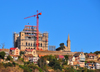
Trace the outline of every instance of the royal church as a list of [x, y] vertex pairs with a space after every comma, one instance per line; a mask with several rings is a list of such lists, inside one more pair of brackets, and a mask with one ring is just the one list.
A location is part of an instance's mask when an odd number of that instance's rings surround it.
[[68, 34], [67, 46], [64, 45], [57, 48], [56, 51], [66, 51], [70, 52], [71, 50], [70, 45], [71, 43], [69, 35]]

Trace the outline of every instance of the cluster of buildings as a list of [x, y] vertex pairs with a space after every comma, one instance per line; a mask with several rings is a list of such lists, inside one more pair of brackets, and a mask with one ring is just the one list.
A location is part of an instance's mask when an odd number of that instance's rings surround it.
[[[44, 55], [42, 56], [47, 55], [52, 53], [48, 50], [48, 33], [47, 32], [43, 33], [40, 33], [39, 31], [39, 42], [38, 40], [39, 44], [39, 48], [38, 46], [39, 50], [38, 54], [36, 48], [37, 33], [36, 26], [26, 25], [25, 25], [24, 29], [19, 33], [14, 32], [13, 37], [14, 47], [13, 47], [9, 49], [1, 49], [2, 52], [3, 50], [6, 54], [5, 59], [9, 54], [14, 60], [18, 60], [18, 56], [20, 56], [20, 52], [23, 51], [24, 53], [24, 55], [20, 57], [24, 58], [24, 61], [31, 61], [31, 62], [39, 60], [38, 59], [38, 57], [42, 57], [40, 56]], [[66, 52], [71, 52], [70, 47], [70, 41], [69, 36], [68, 34], [67, 46], [64, 45], [64, 49], [62, 50], [61, 48], [57, 48], [56, 51], [58, 51], [58, 52], [53, 52], [52, 55], [55, 55], [55, 53], [56, 53], [57, 56], [58, 53], [61, 52], [65, 52], [66, 55], [68, 53]], [[42, 55], [41, 53], [42, 51]]]
[[[100, 54], [96, 55], [97, 54], [86, 54], [85, 56], [83, 52], [71, 52], [71, 48], [70, 45], [71, 43], [69, 35], [68, 34], [67, 46], [63, 45], [63, 46], [56, 49], [56, 51], [49, 51], [48, 48], [48, 35], [47, 31], [46, 33], [40, 33], [39, 31], [39, 51], [36, 50], [36, 43], [37, 35], [36, 26], [26, 25], [25, 24], [24, 30], [19, 33], [15, 33], [13, 34], [14, 42], [14, 47], [13, 47], [9, 49], [0, 49], [0, 51], [4, 51], [6, 53], [5, 58], [6, 59], [9, 54], [13, 59], [15, 61], [17, 61], [19, 56], [21, 56], [21, 58], [23, 58], [25, 62], [29, 61], [32, 62], [37, 63], [38, 59], [42, 56], [47, 55], [56, 55], [58, 61], [58, 59], [65, 59], [64, 56], [65, 55], [70, 55], [68, 59], [68, 65], [83, 67], [87, 67], [89, 69], [100, 69], [100, 63], [97, 62], [100, 61]], [[20, 54], [22, 52], [25, 54]]]
[[78, 52], [76, 53], [72, 56], [69, 56], [68, 63], [68, 65], [71, 65], [75, 67], [87, 67], [89, 69], [100, 69], [100, 54], [96, 55], [97, 54], [91, 54], [91, 53], [84, 55], [84, 53], [82, 52]]

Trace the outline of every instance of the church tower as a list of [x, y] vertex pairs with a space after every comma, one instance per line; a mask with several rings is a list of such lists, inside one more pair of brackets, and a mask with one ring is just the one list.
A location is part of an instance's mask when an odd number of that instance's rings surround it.
[[68, 33], [68, 38], [67, 43], [68, 51], [70, 51], [70, 42], [71, 44], [70, 38]]

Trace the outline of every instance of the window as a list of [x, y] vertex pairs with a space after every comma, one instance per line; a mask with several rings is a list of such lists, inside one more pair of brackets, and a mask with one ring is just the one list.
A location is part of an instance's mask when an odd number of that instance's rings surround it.
[[42, 44], [41, 42], [41, 46], [42, 48]]
[[32, 47], [32, 42], [31, 45]]
[[35, 48], [36, 44], [34, 41], [34, 46]]
[[26, 41], [26, 45], [27, 47], [27, 43]]

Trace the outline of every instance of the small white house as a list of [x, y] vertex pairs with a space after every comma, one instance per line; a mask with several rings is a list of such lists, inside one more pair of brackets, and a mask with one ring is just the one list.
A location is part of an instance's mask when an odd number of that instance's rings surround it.
[[100, 63], [96, 63], [96, 69], [100, 69]]

